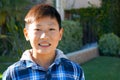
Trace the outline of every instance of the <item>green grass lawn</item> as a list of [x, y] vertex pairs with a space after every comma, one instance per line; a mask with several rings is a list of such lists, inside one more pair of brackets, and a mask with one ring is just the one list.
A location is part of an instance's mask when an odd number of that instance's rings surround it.
[[[87, 62], [87, 63], [82, 64], [82, 66], [84, 70], [86, 80], [120, 80], [120, 58], [112, 57], [107, 57], [101, 56], [99, 57], [98, 57], [92, 60]], [[7, 57], [1, 58], [0, 56], [0, 63], [2, 62], [3, 63], [4, 61], [8, 62], [12, 62], [17, 61], [17, 58], [13, 58]], [[0, 64], [0, 76], [0, 80], [2, 80], [2, 74], [4, 71], [10, 64]]]
[[102, 57], [99, 57], [88, 62], [82, 65], [83, 68], [85, 73], [86, 80], [120, 80], [120, 58], [110, 57], [106, 57], [100, 56]]

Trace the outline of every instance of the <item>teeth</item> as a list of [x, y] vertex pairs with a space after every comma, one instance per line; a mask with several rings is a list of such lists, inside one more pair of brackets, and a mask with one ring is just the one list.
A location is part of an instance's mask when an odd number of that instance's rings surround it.
[[42, 46], [49, 46], [49, 44], [39, 44]]
[[50, 44], [37, 44], [40, 46], [50, 46]]

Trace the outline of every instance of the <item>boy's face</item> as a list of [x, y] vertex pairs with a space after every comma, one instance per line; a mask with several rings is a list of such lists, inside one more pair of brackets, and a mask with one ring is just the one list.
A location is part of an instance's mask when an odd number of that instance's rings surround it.
[[40, 18], [38, 22], [33, 22], [32, 25], [31, 23], [27, 29], [25, 27], [24, 32], [26, 40], [29, 40], [32, 47], [34, 51], [34, 52], [39, 53], [50, 53], [55, 52], [55, 50], [58, 44], [62, 37], [63, 29], [61, 28], [60, 30], [59, 27], [57, 20], [55, 18], [45, 17], [44, 18]]

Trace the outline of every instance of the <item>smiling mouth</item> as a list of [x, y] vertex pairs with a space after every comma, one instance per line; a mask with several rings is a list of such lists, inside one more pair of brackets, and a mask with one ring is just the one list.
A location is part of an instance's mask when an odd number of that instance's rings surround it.
[[43, 43], [45, 44], [42, 43], [37, 44], [41, 47], [48, 47], [52, 45], [50, 44], [49, 44], [47, 43], [48, 44]]

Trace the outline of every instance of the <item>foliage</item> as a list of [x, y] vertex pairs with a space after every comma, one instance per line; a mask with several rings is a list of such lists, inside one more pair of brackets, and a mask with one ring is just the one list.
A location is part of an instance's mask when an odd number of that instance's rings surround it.
[[[9, 19], [9, 17], [13, 17], [17, 19], [18, 20], [24, 19], [23, 18], [26, 11], [25, 8], [26, 8], [29, 6], [27, 5], [31, 3], [27, 0], [13, 0], [15, 1], [11, 0], [0, 0], [0, 18], [1, 16], [0, 25], [1, 25], [5, 23], [6, 19]], [[22, 4], [21, 5], [21, 3], [22, 3]]]
[[[13, 63], [19, 60], [19, 58], [15, 56], [11, 55], [9, 56], [0, 56], [0, 63]], [[11, 57], [12, 57], [12, 58], [11, 59]]]
[[[6, 52], [3, 52], [2, 56], [3, 55], [8, 55], [8, 53], [11, 55], [18, 56], [19, 57], [25, 49], [27, 49], [29, 45], [27, 41], [26, 43], [26, 41], [23, 34], [23, 25], [19, 25], [21, 24], [17, 25], [15, 19], [14, 18], [10, 18], [10, 22], [9, 20], [6, 24], [7, 33], [4, 35], [7, 37], [4, 37], [1, 39], [0, 38], [1, 42], [2, 42], [3, 39], [4, 41], [3, 42], [5, 41], [6, 45], [3, 44], [5, 43], [1, 43], [2, 44], [0, 48], [1, 53], [3, 51], [1, 50], [6, 51], [7, 54], [4, 53]], [[7, 52], [4, 48], [4, 46], [7, 46]]]
[[63, 29], [64, 27], [64, 32], [63, 37], [61, 42], [60, 40], [60, 43], [58, 47], [59, 48], [65, 52], [66, 53], [71, 52], [77, 50], [79, 50], [82, 45], [82, 28], [80, 24], [78, 23], [80, 22], [68, 21], [63, 21], [62, 24]]
[[[13, 0], [15, 1], [11, 0], [0, 0], [0, 19], [1, 17], [0, 22], [0, 45], [1, 43], [0, 48], [0, 55], [3, 55], [10, 54], [10, 52], [12, 49], [15, 54], [16, 53], [16, 49], [14, 50], [13, 50], [14, 48], [18, 48], [17, 52], [20, 48], [19, 49], [20, 45], [17, 44], [17, 43], [21, 43], [21, 41], [24, 39], [20, 40], [20, 39], [23, 34], [21, 34], [23, 26], [24, 25], [20, 25], [23, 24], [24, 19], [23, 19], [26, 12], [29, 4], [31, 4], [30, 1], [26, 0]], [[18, 40], [20, 42], [15, 43], [17, 42], [14, 42]]]
[[[120, 10], [119, 6], [120, 0], [101, 0], [103, 1], [102, 6], [104, 7], [101, 8], [103, 11], [104, 12], [103, 15], [105, 14], [105, 15], [108, 17], [104, 19], [106, 19], [105, 23], [108, 22], [108, 27], [107, 25], [106, 29], [110, 27], [111, 27], [112, 31], [113, 32], [117, 35], [120, 36], [120, 28], [119, 30], [120, 25], [119, 20], [120, 20], [120, 16], [119, 13], [120, 15]], [[109, 16], [107, 16], [107, 15], [108, 15]], [[104, 27], [104, 26], [103, 25], [103, 27]], [[114, 28], [113, 29], [113, 27], [114, 27]]]
[[108, 33], [110, 34], [105, 34], [102, 36], [101, 37], [99, 41], [99, 48], [102, 55], [113, 56], [119, 56], [120, 48], [120, 38], [114, 34], [112, 33]]
[[83, 27], [83, 28], [87, 26], [89, 26], [94, 32], [98, 38], [102, 35], [106, 33], [108, 33], [113, 32], [119, 36], [120, 36], [120, 28], [119, 30], [120, 24], [119, 22], [120, 18], [120, 11], [119, 4], [120, 0], [102, 0], [102, 3], [100, 8], [95, 7], [93, 6], [94, 7], [82, 8], [78, 9], [66, 10], [67, 13], [72, 13], [72, 15], [79, 15], [79, 17], [75, 18], [77, 17], [72, 16], [72, 19], [79, 21], [80, 21], [80, 22]]
[[17, 26], [15, 23], [15, 22], [14, 18], [10, 18], [12, 19], [7, 23], [8, 33], [9, 31], [8, 35], [9, 37], [8, 38], [11, 45], [12, 46], [8, 48], [10, 48], [10, 55], [13, 55], [20, 56], [23, 52], [25, 50], [29, 47], [31, 46], [27, 43], [29, 42], [26, 42], [26, 41], [23, 34], [23, 27], [20, 27], [24, 25], [21, 25]]

